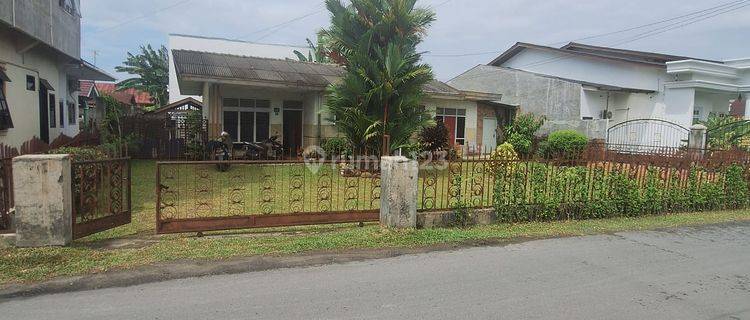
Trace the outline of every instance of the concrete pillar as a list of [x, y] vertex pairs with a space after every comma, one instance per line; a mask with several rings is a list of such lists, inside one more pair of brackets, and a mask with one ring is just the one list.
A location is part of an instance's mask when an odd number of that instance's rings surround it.
[[746, 105], [745, 108], [745, 115], [744, 119], [746, 120], [750, 120], [750, 94], [746, 93], [742, 95], [745, 100]]
[[16, 216], [16, 246], [23, 247], [65, 246], [72, 242], [72, 202], [71, 179], [71, 163], [68, 155], [28, 155], [13, 158], [13, 170]]
[[399, 157], [381, 157], [381, 198], [380, 221], [381, 226], [396, 228], [416, 228], [417, 224], [417, 203], [418, 181], [418, 165], [417, 161], [398, 156]]
[[701, 124], [697, 124], [690, 127], [689, 142], [688, 147], [691, 149], [705, 149], [707, 144], [706, 138], [707, 127]]

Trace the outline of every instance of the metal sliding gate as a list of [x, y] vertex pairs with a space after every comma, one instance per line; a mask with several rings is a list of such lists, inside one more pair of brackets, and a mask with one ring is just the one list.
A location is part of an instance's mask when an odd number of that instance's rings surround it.
[[287, 161], [180, 162], [157, 162], [157, 188], [156, 227], [157, 233], [195, 232], [320, 224], [378, 221], [380, 204], [380, 176], [378, 170], [379, 160], [306, 162], [299, 160]]

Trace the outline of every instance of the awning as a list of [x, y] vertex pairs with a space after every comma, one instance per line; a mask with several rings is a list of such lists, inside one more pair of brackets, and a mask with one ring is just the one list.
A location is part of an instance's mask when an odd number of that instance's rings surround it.
[[74, 79], [79, 80], [106, 81], [115, 81], [115, 78], [92, 64], [84, 60], [81, 60], [81, 63], [68, 65], [67, 70], [68, 76]]
[[39, 81], [40, 81], [40, 85], [47, 89], [49, 91], [55, 91], [55, 90], [51, 85], [46, 79], [40, 78]]
[[5, 72], [4, 71], [4, 70], [0, 68], [0, 80], [7, 82], [12, 82]]

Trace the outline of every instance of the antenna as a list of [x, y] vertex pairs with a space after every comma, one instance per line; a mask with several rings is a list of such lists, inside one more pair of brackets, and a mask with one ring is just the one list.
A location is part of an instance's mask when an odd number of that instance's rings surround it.
[[97, 50], [92, 50], [92, 53], [93, 59], [92, 63], [95, 67], [97, 64], [97, 58], [99, 54], [99, 51]]

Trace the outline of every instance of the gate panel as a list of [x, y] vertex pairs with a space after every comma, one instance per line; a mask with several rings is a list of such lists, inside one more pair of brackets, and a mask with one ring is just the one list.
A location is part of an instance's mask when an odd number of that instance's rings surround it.
[[131, 222], [131, 175], [130, 158], [95, 161], [75, 162], [71, 165], [72, 177], [73, 211], [73, 238], [78, 239], [96, 233], [111, 229]]
[[656, 119], [637, 119], [623, 122], [615, 125], [608, 129], [607, 134], [607, 144], [612, 145], [646, 146], [659, 147], [677, 147], [686, 146], [690, 131], [689, 129], [676, 123], [664, 120]]
[[221, 162], [162, 162], [157, 164], [157, 233], [193, 232], [289, 226], [374, 221], [379, 220], [380, 194], [380, 176], [377, 170], [378, 160], [342, 162], [332, 161], [310, 164], [303, 161], [243, 161]]

